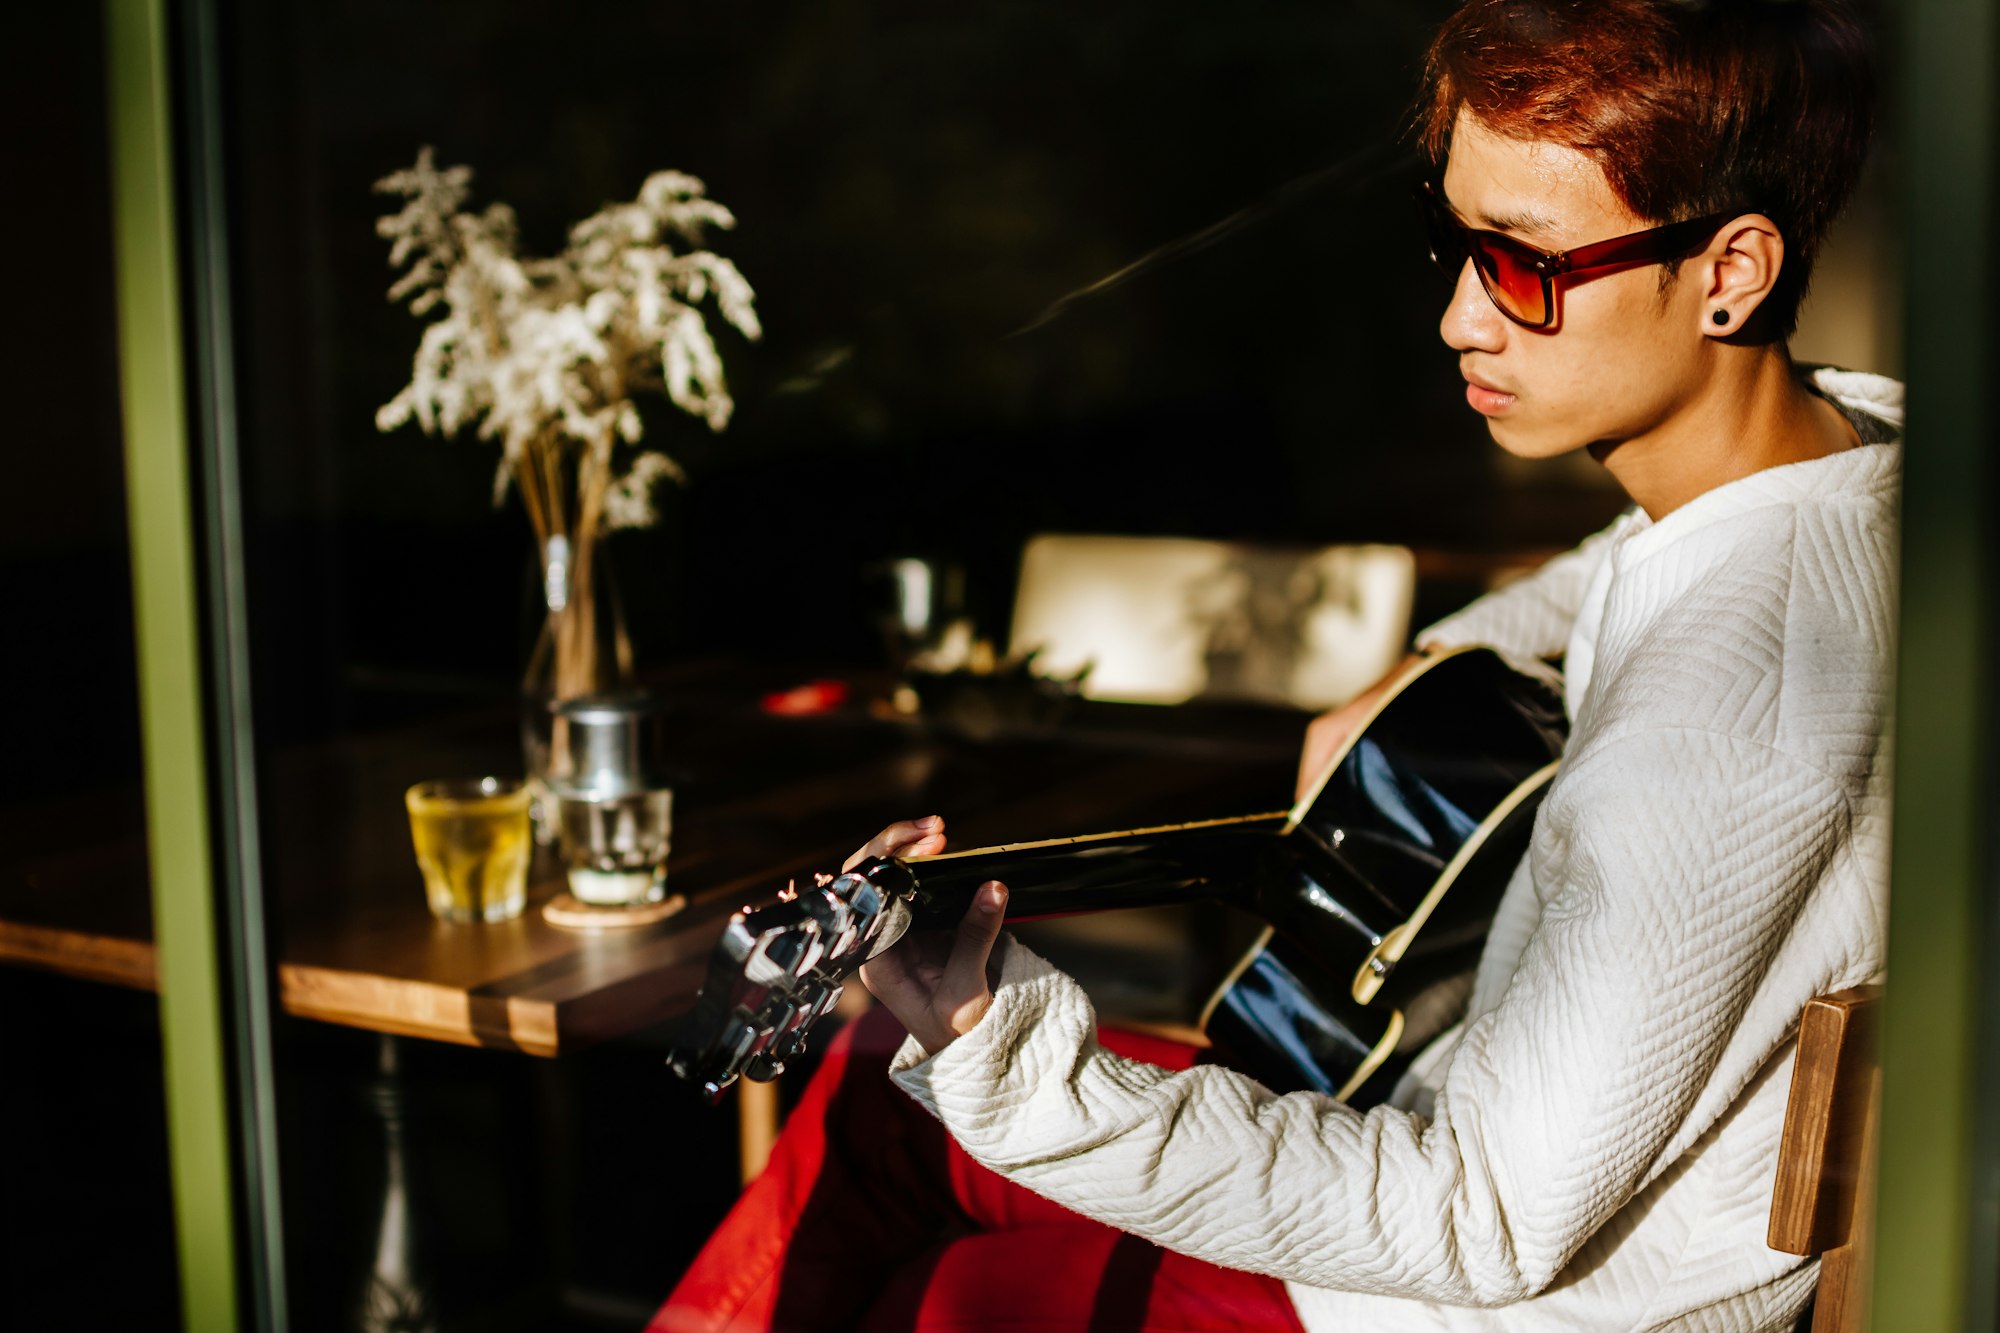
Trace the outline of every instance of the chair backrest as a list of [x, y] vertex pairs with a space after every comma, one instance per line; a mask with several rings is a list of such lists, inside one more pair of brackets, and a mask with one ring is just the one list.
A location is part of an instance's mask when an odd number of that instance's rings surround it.
[[1813, 1310], [1812, 1333], [1859, 1333], [1867, 1324], [1879, 1085], [1878, 1037], [1881, 987], [1871, 985], [1816, 997], [1803, 1010], [1770, 1219], [1768, 1242], [1774, 1250], [1822, 1257]]
[[1278, 548], [1189, 539], [1042, 535], [1032, 539], [1023, 553], [1009, 648], [1015, 654], [1039, 649], [1039, 667], [1048, 674], [1067, 675], [1091, 663], [1082, 691], [1089, 698], [1174, 704], [1194, 697], [1282, 702], [1316, 710], [1343, 703], [1390, 671], [1405, 652], [1416, 583], [1416, 562], [1407, 547], [1372, 545]]

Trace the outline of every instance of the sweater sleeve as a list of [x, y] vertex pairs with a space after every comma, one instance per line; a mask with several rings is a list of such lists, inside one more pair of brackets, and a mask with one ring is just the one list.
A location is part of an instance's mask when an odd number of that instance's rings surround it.
[[1082, 1213], [1208, 1261], [1311, 1285], [1476, 1305], [1504, 1305], [1548, 1286], [1578, 1247], [1701, 1131], [1691, 1121], [1700, 1092], [1720, 1080], [1739, 1090], [1755, 1069], [1718, 1069], [1737, 1019], [1804, 896], [1840, 842], [1847, 815], [1838, 787], [1816, 770], [1750, 743], [1703, 733], [1664, 732], [1605, 747], [1549, 796], [1569, 826], [1535, 855], [1542, 919], [1500, 1001], [1470, 1025], [1428, 1119], [1384, 1106], [1362, 1114], [1314, 1093], [1278, 1095], [1231, 1071], [1204, 1066], [1177, 1073], [1113, 1057], [1097, 1045], [1090, 1005], [1076, 984], [1018, 945], [1009, 948], [995, 1002], [978, 1027], [932, 1058], [910, 1044], [892, 1067], [900, 1084], [952, 1130], [976, 1160]]
[[1549, 559], [1532, 573], [1479, 598], [1457, 612], [1420, 631], [1413, 642], [1425, 651], [1479, 644], [1491, 645], [1516, 660], [1555, 658], [1564, 652], [1578, 611], [1595, 572], [1628, 516], [1624, 515], [1571, 550]]

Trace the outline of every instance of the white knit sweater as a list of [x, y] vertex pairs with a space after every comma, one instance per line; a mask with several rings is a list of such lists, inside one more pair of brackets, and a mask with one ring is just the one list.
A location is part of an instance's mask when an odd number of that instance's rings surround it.
[[[1283, 1278], [1308, 1330], [1784, 1329], [1808, 1296], [1815, 1266], [1764, 1245], [1797, 1016], [1810, 996], [1877, 978], [1883, 963], [1888, 817], [1884, 728], [1894, 627], [1894, 524], [1900, 445], [1878, 443], [1756, 474], [1705, 494], [1654, 524], [1634, 511], [1540, 572], [1426, 631], [1425, 645], [1486, 642], [1523, 657], [1564, 653], [1573, 737], [1491, 931], [1464, 1021], [1427, 1049], [1388, 1105], [1361, 1114], [1312, 1093], [1281, 1096], [1220, 1067], [1175, 1073], [1110, 1056], [1095, 1043], [1093, 1011], [1075, 983], [1017, 944], [1009, 944], [994, 1005], [976, 1029], [930, 1060], [912, 1042], [892, 1066], [899, 1081], [987, 1165], [1073, 1209], [1192, 1256]], [[1819, 371], [1818, 384], [1845, 407], [1900, 427], [1901, 386], [1872, 376]]]

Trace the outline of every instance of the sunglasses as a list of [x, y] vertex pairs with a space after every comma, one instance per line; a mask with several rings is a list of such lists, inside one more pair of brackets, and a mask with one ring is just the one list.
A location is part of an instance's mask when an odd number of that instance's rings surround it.
[[1498, 232], [1471, 228], [1460, 221], [1433, 185], [1424, 181], [1416, 192], [1424, 215], [1431, 256], [1448, 278], [1456, 281], [1469, 257], [1486, 293], [1500, 312], [1517, 324], [1532, 329], [1550, 329], [1560, 317], [1555, 282], [1559, 277], [1568, 285], [1606, 275], [1615, 270], [1680, 258], [1706, 244], [1723, 223], [1740, 214], [1734, 212], [1662, 225], [1567, 251], [1545, 252]]

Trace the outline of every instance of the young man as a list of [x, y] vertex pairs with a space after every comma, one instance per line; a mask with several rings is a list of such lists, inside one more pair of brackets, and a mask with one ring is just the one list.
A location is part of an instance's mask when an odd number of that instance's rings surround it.
[[[1526, 457], [1588, 449], [1635, 501], [1618, 521], [1545, 569], [1424, 632], [1420, 649], [1484, 641], [1522, 658], [1562, 659], [1573, 737], [1491, 931], [1463, 1022], [1425, 1050], [1388, 1104], [1363, 1114], [1310, 1093], [1281, 1097], [1215, 1066], [1174, 1070], [1108, 1053], [1077, 985], [998, 933], [1006, 890], [986, 886], [953, 940], [907, 940], [863, 969], [869, 986], [910, 1033], [889, 1073], [952, 1139], [905, 1112], [846, 1045], [801, 1106], [774, 1166], [691, 1272], [655, 1327], [1298, 1327], [1313, 1329], [1786, 1329], [1809, 1295], [1815, 1267], [1763, 1245], [1798, 1012], [1810, 996], [1877, 978], [1883, 958], [1888, 786], [1883, 739], [1893, 635], [1898, 386], [1867, 375], [1798, 372], [1785, 351], [1811, 262], [1858, 172], [1868, 132], [1869, 65], [1862, 31], [1835, 0], [1470, 0], [1433, 43], [1422, 134], [1442, 172], [1424, 196], [1433, 252], [1457, 283], [1440, 328], [1498, 445]], [[864, 853], [921, 854], [943, 848], [940, 820], [887, 829]], [[1366, 700], [1313, 725], [1303, 767], [1315, 770], [1354, 724]]]

